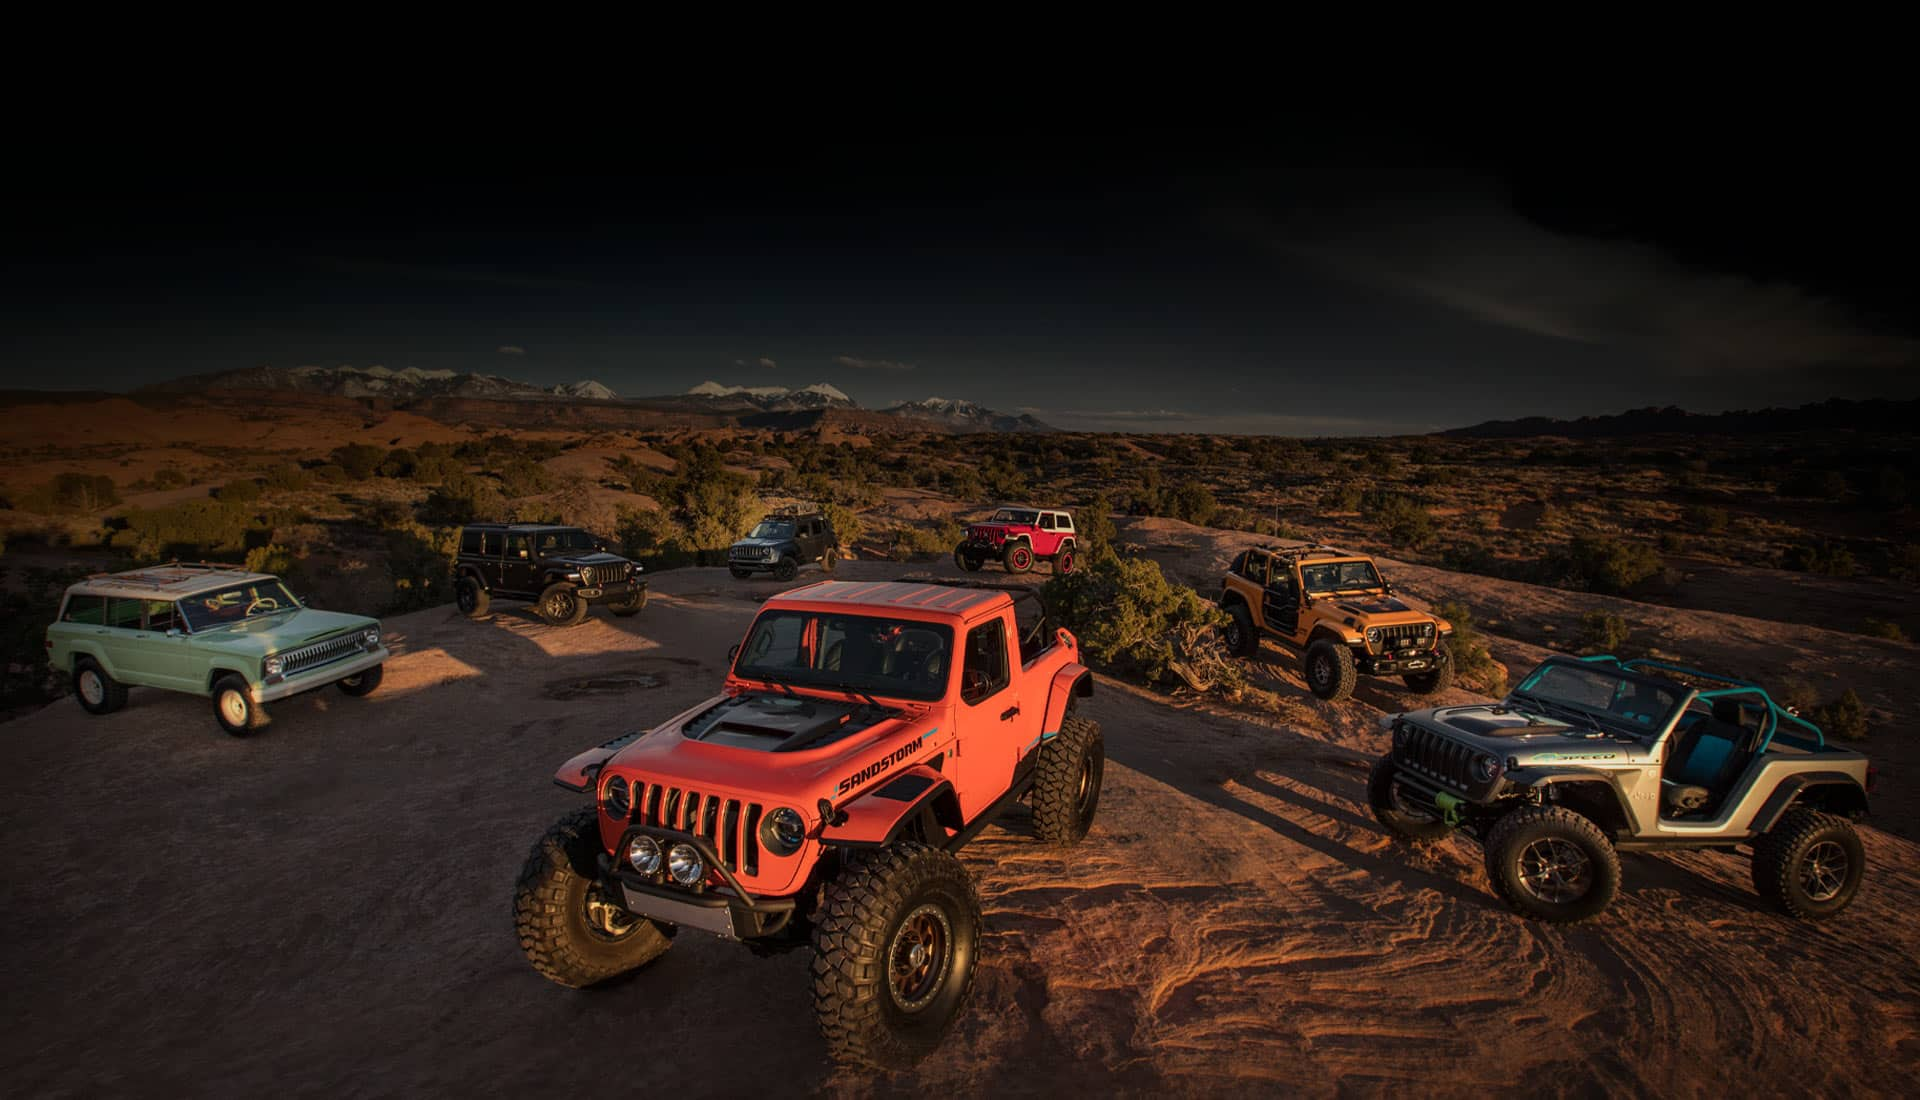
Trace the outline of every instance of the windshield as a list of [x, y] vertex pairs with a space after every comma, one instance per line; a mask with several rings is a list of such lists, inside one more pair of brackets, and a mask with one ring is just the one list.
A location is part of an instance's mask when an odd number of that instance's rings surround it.
[[853, 689], [877, 695], [931, 701], [943, 696], [953, 638], [950, 626], [878, 617], [779, 610], [770, 610], [758, 617], [737, 657], [734, 675], [754, 679], [768, 679], [800, 686]]
[[184, 598], [180, 602], [180, 607], [190, 627], [196, 632], [228, 625], [248, 619], [298, 609], [299, 604], [279, 579], [268, 579], [236, 585]]
[[1300, 572], [1305, 592], [1322, 593], [1384, 587], [1380, 578], [1371, 561], [1350, 561], [1301, 565]]
[[579, 530], [559, 530], [538, 533], [535, 537], [536, 551], [543, 556], [558, 552], [597, 550], [597, 540], [587, 532]]
[[1028, 510], [1007, 509], [1003, 508], [995, 512], [989, 522], [996, 523], [1018, 525], [1034, 525], [1037, 521], [1037, 512]]
[[773, 539], [777, 540], [791, 538], [794, 533], [794, 524], [790, 521], [763, 520], [752, 530], [748, 537], [756, 539]]
[[1624, 673], [1612, 666], [1549, 662], [1539, 667], [1516, 688], [1514, 694], [1524, 702], [1546, 704], [1539, 709], [1550, 711], [1570, 708], [1582, 715], [1625, 729], [1653, 733], [1664, 729], [1686, 693], [1678, 687]]

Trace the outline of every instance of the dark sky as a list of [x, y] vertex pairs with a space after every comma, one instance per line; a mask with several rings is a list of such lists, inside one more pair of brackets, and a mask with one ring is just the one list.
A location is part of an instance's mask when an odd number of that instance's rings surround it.
[[1275, 120], [1205, 132], [1179, 123], [1129, 128], [1051, 117], [991, 125], [737, 128], [630, 125], [415, 144], [396, 132], [186, 145], [165, 137], [15, 161], [5, 282], [8, 386], [127, 389], [174, 376], [258, 365], [374, 365], [481, 371], [545, 383], [594, 378], [629, 396], [677, 392], [706, 380], [747, 385], [835, 384], [869, 407], [929, 395], [967, 398], [1072, 428], [1342, 434], [1417, 431], [1522, 415], [1572, 416], [1675, 403], [1701, 412], [1847, 397], [1920, 396], [1915, 187], [1902, 136], [1870, 121], [1675, 112], [1661, 118], [1465, 126], [1450, 118], [1366, 122]]

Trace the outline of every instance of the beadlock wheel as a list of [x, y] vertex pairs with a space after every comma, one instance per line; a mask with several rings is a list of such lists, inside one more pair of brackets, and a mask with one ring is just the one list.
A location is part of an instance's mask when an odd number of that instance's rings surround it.
[[912, 911], [901, 924], [889, 951], [889, 990], [895, 1003], [902, 1011], [912, 1013], [925, 1009], [939, 991], [952, 964], [953, 940], [951, 924], [945, 911], [938, 905], [927, 903]]

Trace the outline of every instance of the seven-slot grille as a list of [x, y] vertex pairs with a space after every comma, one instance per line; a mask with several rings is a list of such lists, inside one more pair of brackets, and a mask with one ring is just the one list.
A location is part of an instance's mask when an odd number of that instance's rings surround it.
[[1462, 790], [1470, 790], [1472, 761], [1477, 752], [1469, 746], [1408, 723], [1404, 741], [1395, 754], [1396, 761], [1432, 778]]
[[279, 654], [282, 661], [282, 674], [289, 676], [345, 658], [363, 650], [362, 632], [355, 632]]
[[750, 876], [757, 874], [759, 857], [758, 830], [763, 811], [762, 805], [658, 784], [636, 779], [632, 783], [634, 794], [630, 823], [670, 829], [693, 834], [709, 841], [726, 869]]
[[1382, 649], [1411, 649], [1418, 648], [1425, 628], [1424, 624], [1415, 623], [1380, 627], [1381, 636], [1380, 645]]

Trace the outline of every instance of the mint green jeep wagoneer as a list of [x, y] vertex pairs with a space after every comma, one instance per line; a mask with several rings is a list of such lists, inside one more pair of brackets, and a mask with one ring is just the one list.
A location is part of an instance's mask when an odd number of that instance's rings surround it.
[[46, 637], [51, 666], [72, 673], [77, 699], [88, 712], [101, 715], [123, 707], [130, 685], [203, 695], [213, 700], [215, 717], [227, 732], [240, 737], [267, 724], [266, 703], [333, 683], [350, 696], [366, 696], [378, 686], [387, 654], [377, 619], [304, 608], [277, 577], [223, 565], [172, 563], [116, 574], [94, 576], [71, 586]]

